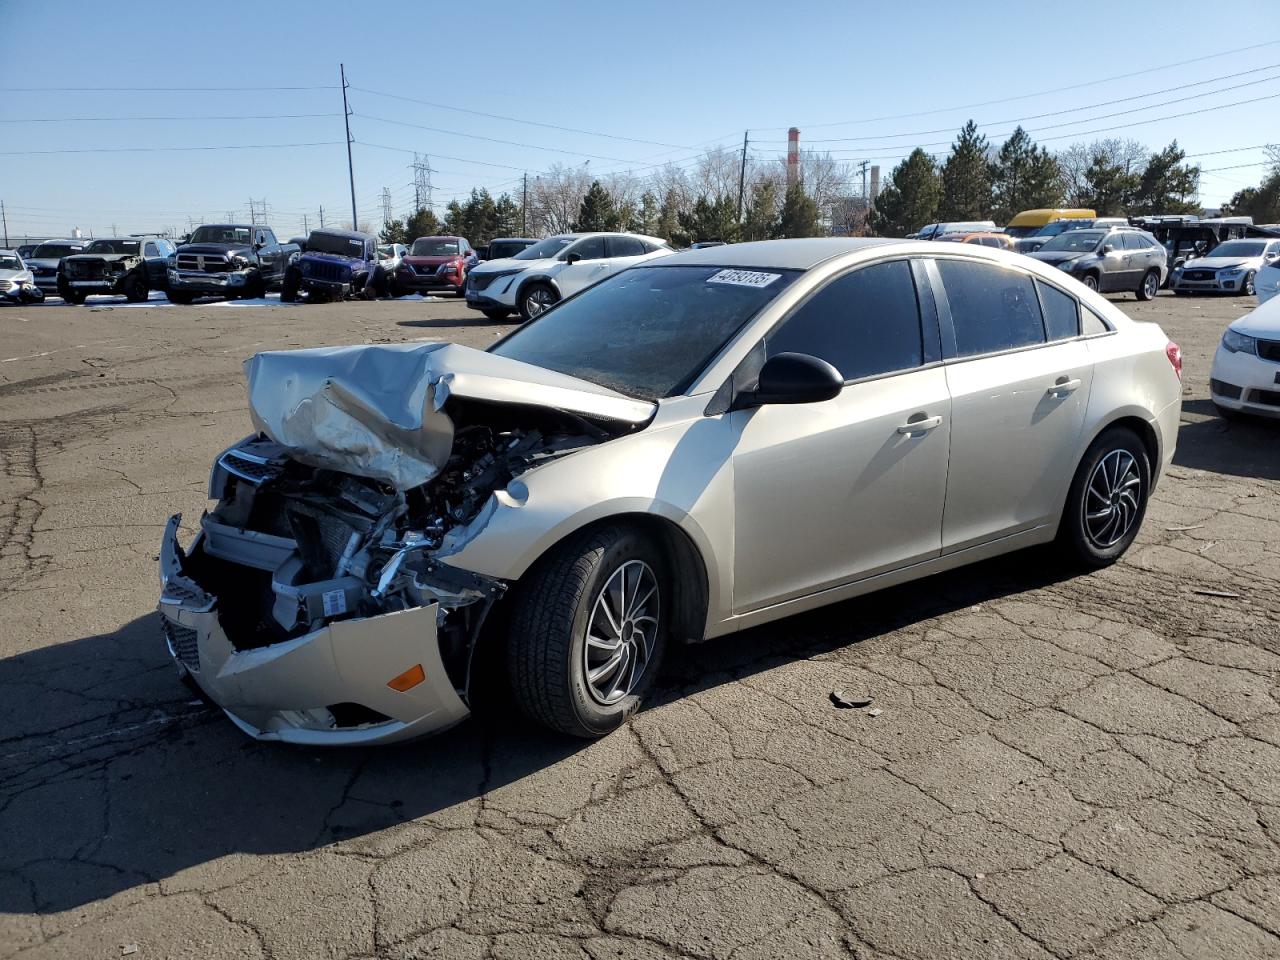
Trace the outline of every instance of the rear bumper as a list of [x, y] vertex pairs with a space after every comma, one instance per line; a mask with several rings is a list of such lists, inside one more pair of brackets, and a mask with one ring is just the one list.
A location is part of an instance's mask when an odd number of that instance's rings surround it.
[[[361, 745], [395, 742], [443, 730], [465, 719], [469, 711], [453, 687], [442, 662], [437, 639], [437, 607], [435, 603], [373, 617], [335, 620], [317, 631], [268, 646], [238, 651], [224, 632], [217, 611], [217, 600], [183, 572], [185, 555], [176, 539], [180, 515], [170, 519], [163, 537], [159, 559], [162, 590], [159, 606], [163, 634], [180, 673], [189, 677], [239, 728], [256, 739], [311, 745]], [[340, 727], [329, 706], [355, 704], [387, 717], [382, 721]], [[404, 692], [391, 689], [387, 681], [420, 664], [426, 679]], [[199, 547], [199, 535], [191, 548]]]

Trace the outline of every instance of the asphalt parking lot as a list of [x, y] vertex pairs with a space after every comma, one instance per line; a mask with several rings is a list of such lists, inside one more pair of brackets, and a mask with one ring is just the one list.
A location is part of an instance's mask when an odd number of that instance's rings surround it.
[[[1137, 545], [1120, 564], [1095, 575], [1071, 577], [1036, 553], [1013, 556], [685, 650], [669, 659], [656, 700], [619, 732], [593, 745], [540, 734], [497, 705], [441, 738], [390, 748], [330, 753], [254, 743], [178, 685], [157, 629], [155, 554], [163, 523], [175, 510], [198, 518], [213, 455], [249, 431], [240, 362], [257, 349], [441, 338], [483, 347], [503, 331], [454, 301], [283, 305], [0, 307], [0, 956], [99, 958], [761, 958], [1259, 958], [1280, 955], [1280, 424], [1226, 423], [1213, 415], [1206, 388], [1212, 350], [1227, 322], [1250, 308], [1244, 300], [1161, 297], [1151, 303], [1115, 298], [1134, 317], [1158, 320], [1186, 352], [1184, 419], [1175, 465], [1159, 486]], [[879, 714], [833, 706], [832, 688], [872, 695]]]

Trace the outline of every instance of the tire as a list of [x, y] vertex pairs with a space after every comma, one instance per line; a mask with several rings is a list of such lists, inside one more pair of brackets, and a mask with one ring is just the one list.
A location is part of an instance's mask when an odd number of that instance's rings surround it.
[[291, 267], [286, 270], [282, 281], [280, 297], [281, 302], [288, 303], [297, 302], [300, 283], [300, 274], [296, 268]]
[[133, 275], [125, 279], [122, 290], [128, 302], [134, 303], [143, 302], [148, 299], [149, 291], [146, 283], [140, 276]]
[[480, 312], [487, 318], [493, 321], [498, 322], [506, 320], [510, 315], [512, 311], [500, 308], [485, 308]]
[[260, 299], [265, 298], [267, 290], [267, 284], [266, 280], [261, 273], [257, 273], [250, 280], [241, 296], [242, 299]]
[[1243, 294], [1247, 296], [1256, 296], [1256, 284], [1255, 286], [1256, 275], [1256, 271], [1251, 271], [1245, 275], [1241, 290]]
[[1097, 276], [1093, 274], [1086, 274], [1082, 279], [1082, 283], [1089, 289], [1096, 292], [1099, 290], [1099, 284]]
[[[630, 526], [613, 525], [591, 529], [559, 545], [542, 558], [520, 585], [512, 612], [508, 649], [508, 669], [514, 697], [527, 716], [550, 729], [581, 738], [598, 738], [613, 730], [637, 709], [659, 671], [666, 642], [666, 611], [670, 601], [668, 568], [661, 552], [646, 535]], [[617, 610], [618, 594], [604, 588], [617, 586], [620, 577], [626, 578], [631, 590], [645, 598], [638, 607]], [[587, 669], [606, 669], [611, 662], [616, 666], [590, 681]], [[623, 616], [622, 630], [609, 626], [610, 617]], [[588, 631], [605, 642], [587, 644]], [[627, 668], [638, 665], [640, 674], [631, 676]]]
[[194, 301], [194, 296], [189, 293], [167, 290], [166, 295], [167, 299], [174, 304], [185, 305], [189, 305]]
[[521, 291], [519, 299], [519, 309], [522, 319], [527, 322], [555, 304], [560, 298], [554, 289], [548, 284], [540, 282], [531, 283]]
[[[1150, 491], [1151, 474], [1147, 451], [1136, 434], [1123, 426], [1106, 430], [1087, 450], [1072, 481], [1058, 532], [1058, 545], [1067, 559], [1083, 567], [1097, 569], [1114, 563], [1129, 547], [1141, 527]], [[1086, 516], [1087, 507], [1093, 516]]]
[[86, 294], [76, 291], [65, 285], [59, 285], [58, 290], [59, 296], [67, 303], [74, 305], [81, 305], [85, 302]]
[[1149, 301], [1155, 298], [1158, 294], [1160, 287], [1159, 271], [1155, 270], [1150, 270], [1144, 276], [1141, 284], [1136, 292], [1137, 299], [1140, 301]]

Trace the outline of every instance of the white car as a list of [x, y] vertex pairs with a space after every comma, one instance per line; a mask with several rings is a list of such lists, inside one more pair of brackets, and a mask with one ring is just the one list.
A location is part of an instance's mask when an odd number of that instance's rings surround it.
[[1255, 293], [1257, 273], [1265, 266], [1280, 263], [1280, 239], [1272, 240], [1256, 237], [1228, 240], [1215, 247], [1205, 256], [1187, 261], [1172, 271], [1169, 284], [1175, 294], [1198, 292], [1226, 293], [1250, 296]]
[[1225, 418], [1233, 418], [1243, 413], [1280, 419], [1280, 297], [1272, 300], [1233, 322], [1224, 333], [1212, 363], [1210, 386], [1212, 401]]
[[405, 244], [395, 243], [389, 244], [379, 244], [378, 249], [379, 263], [389, 276], [393, 276], [400, 266], [403, 259], [409, 252]]
[[1255, 279], [1255, 289], [1259, 304], [1264, 303], [1280, 293], [1280, 258], [1265, 265], [1258, 270]]
[[637, 233], [562, 233], [541, 241], [510, 258], [485, 262], [472, 269], [468, 275], [465, 290], [467, 306], [482, 311], [489, 319], [500, 320], [517, 311], [526, 322], [558, 302], [624, 269], [646, 261], [674, 253], [666, 241]]

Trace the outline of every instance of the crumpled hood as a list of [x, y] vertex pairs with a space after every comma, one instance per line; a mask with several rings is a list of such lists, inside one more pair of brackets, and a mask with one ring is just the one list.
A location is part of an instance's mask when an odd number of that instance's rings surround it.
[[254, 426], [303, 462], [386, 481], [402, 491], [422, 485], [447, 463], [453, 443], [453, 423], [442, 408], [450, 397], [546, 408], [568, 412], [588, 419], [640, 427], [651, 419], [657, 406], [574, 377], [457, 344], [429, 343], [357, 346], [262, 352], [245, 361], [250, 410]]
[[1261, 256], [1251, 258], [1229, 257], [1215, 257], [1211, 255], [1188, 260], [1184, 264], [1184, 270], [1201, 269], [1218, 270], [1260, 265]]
[[34, 279], [32, 273], [28, 270], [4, 269], [0, 269], [0, 283], [5, 283], [16, 280], [29, 282]]
[[95, 253], [91, 254], [79, 254], [66, 257], [62, 262], [91, 262], [100, 261], [109, 263], [140, 259], [140, 255], [136, 253]]

